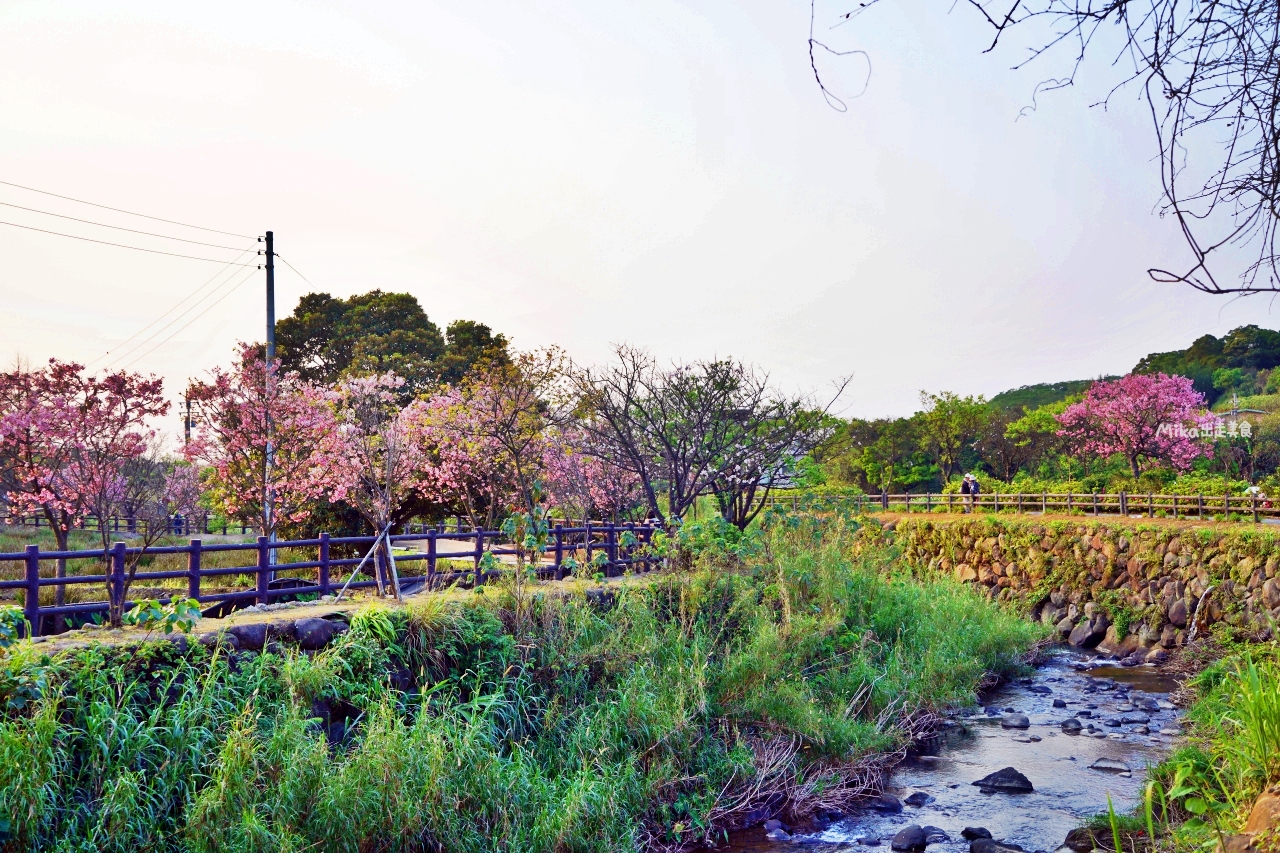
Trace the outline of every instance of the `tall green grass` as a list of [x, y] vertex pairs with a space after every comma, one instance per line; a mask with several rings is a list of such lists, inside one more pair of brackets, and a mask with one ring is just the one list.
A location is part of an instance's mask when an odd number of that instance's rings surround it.
[[5, 850], [188, 851], [622, 851], [684, 846], [713, 837], [765, 803], [799, 816], [865, 792], [879, 766], [875, 757], [901, 746], [903, 720], [918, 709], [970, 700], [984, 676], [1013, 674], [1040, 631], [949, 580], [921, 582], [898, 570], [890, 553], [854, 558], [852, 522], [789, 520], [760, 531], [754, 558], [733, 567], [700, 565], [693, 572], [629, 585], [607, 611], [591, 605], [584, 595], [515, 597], [515, 589], [450, 605], [436, 598], [403, 610], [366, 610], [339, 641], [320, 653], [241, 654], [197, 648], [181, 655], [168, 643], [133, 649], [88, 648], [45, 661], [29, 647], [4, 659], [0, 672], [0, 821], [8, 820]]

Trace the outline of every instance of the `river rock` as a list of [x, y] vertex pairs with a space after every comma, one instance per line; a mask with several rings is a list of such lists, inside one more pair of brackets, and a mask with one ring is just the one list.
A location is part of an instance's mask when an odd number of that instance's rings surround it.
[[1257, 833], [1268, 831], [1269, 835], [1274, 834], [1275, 829], [1280, 826], [1280, 786], [1271, 786], [1256, 799], [1243, 830], [1236, 835], [1228, 836], [1225, 848], [1227, 853], [1257, 853], [1257, 848], [1253, 843]]
[[1061, 722], [1061, 729], [1064, 733], [1073, 734], [1077, 734], [1083, 729], [1083, 724], [1076, 718], [1067, 718]]
[[1092, 648], [1096, 646], [1105, 638], [1109, 623], [1105, 616], [1098, 614], [1081, 622], [1071, 631], [1068, 637], [1068, 642], [1072, 645], [1085, 648]]
[[1134, 701], [1135, 705], [1142, 710], [1148, 712], [1153, 713], [1160, 710], [1160, 706], [1158, 701], [1149, 697], [1143, 697]]
[[1109, 772], [1124, 773], [1131, 772], [1129, 766], [1123, 762], [1114, 759], [1104, 758], [1099, 758], [1089, 765], [1089, 769]]
[[1165, 649], [1157, 647], [1152, 649], [1145, 657], [1145, 662], [1151, 664], [1160, 664], [1164, 663], [1168, 660], [1169, 654]]
[[791, 841], [791, 835], [783, 830], [781, 829], [774, 829], [766, 832], [766, 838], [773, 841], [786, 842]]
[[1033, 685], [1028, 688], [1028, 692], [1044, 695], [1048, 695], [1052, 693], [1052, 689], [1044, 685]]
[[1168, 619], [1171, 624], [1179, 628], [1183, 628], [1187, 625], [1188, 613], [1186, 602], [1180, 598], [1172, 604], [1168, 610]]
[[778, 819], [771, 818], [771, 819], [765, 821], [763, 827], [766, 832], [779, 829], [786, 831], [787, 827]]
[[989, 838], [973, 840], [970, 845], [970, 853], [1022, 853], [1023, 848], [1018, 845], [1006, 842], [1000, 842]]
[[1030, 723], [1029, 719], [1026, 715], [1018, 713], [1007, 713], [1002, 717], [1001, 724], [1003, 728], [1025, 729], [1030, 727]]
[[891, 842], [891, 849], [903, 853], [919, 853], [924, 850], [927, 844], [927, 838], [924, 829], [919, 825], [912, 824], [899, 831], [893, 838]]
[[927, 825], [922, 827], [925, 834], [926, 844], [943, 843], [947, 843], [951, 841], [950, 837], [945, 831], [935, 826]]
[[861, 837], [857, 839], [857, 843], [870, 847], [878, 847], [881, 843], [880, 838], [870, 837]]
[[297, 620], [294, 625], [295, 633], [298, 644], [303, 650], [317, 650], [325, 647], [337, 636], [347, 631], [348, 627], [342, 623], [315, 617], [310, 617]]
[[916, 791], [904, 799], [905, 804], [915, 807], [920, 807], [935, 799], [924, 791]]
[[1052, 705], [1053, 707], [1059, 709], [1064, 709], [1068, 706], [1064, 699], [1058, 698], [1054, 698]]
[[1151, 718], [1145, 714], [1136, 713], [1134, 714], [1125, 714], [1120, 718], [1120, 722], [1124, 724], [1136, 725], [1139, 724], [1146, 724], [1150, 722]]
[[903, 806], [900, 800], [896, 797], [890, 794], [884, 794], [868, 802], [868, 807], [879, 812], [889, 814], [896, 814], [903, 812]]
[[235, 625], [228, 627], [226, 632], [237, 639], [239, 649], [258, 651], [262, 650], [266, 644], [268, 633], [268, 626], [263, 623], [251, 623], [247, 624]]
[[991, 833], [985, 827], [966, 827], [960, 832], [963, 839], [971, 841], [981, 839], [992, 839]]
[[1033, 785], [1027, 777], [1012, 767], [1006, 767], [972, 783], [984, 793], [1028, 793], [1034, 790]]

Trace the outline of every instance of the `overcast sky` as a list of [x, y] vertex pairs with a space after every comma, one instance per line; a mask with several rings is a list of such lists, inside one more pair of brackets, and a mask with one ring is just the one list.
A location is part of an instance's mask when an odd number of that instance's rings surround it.
[[[988, 395], [1023, 384], [1126, 372], [1143, 355], [1250, 322], [1278, 326], [1263, 298], [1232, 302], [1148, 281], [1146, 268], [1183, 264], [1186, 252], [1171, 222], [1157, 218], [1158, 178], [1150, 132], [1135, 90], [1092, 109], [1114, 78], [1104, 63], [1018, 120], [1040, 80], [1065, 70], [1061, 61], [1014, 73], [1016, 46], [983, 55], [988, 35], [963, 4], [891, 0], [837, 30], [828, 27], [851, 4], [818, 6], [818, 33], [838, 49], [864, 48], [871, 64], [853, 56], [823, 65], [837, 94], [867, 90], [841, 113], [826, 105], [808, 66], [809, 7], [803, 0], [495, 3], [77, 3], [0, 1], [0, 180], [250, 237], [273, 228], [279, 251], [311, 284], [286, 267], [277, 274], [280, 316], [312, 288], [344, 296], [376, 288], [413, 293], [440, 327], [457, 318], [482, 320], [523, 348], [559, 343], [581, 362], [605, 359], [612, 342], [642, 344], [664, 358], [732, 355], [761, 365], [788, 389], [822, 392], [838, 376], [853, 374], [843, 411], [864, 416], [910, 413], [921, 389]], [[228, 360], [235, 340], [263, 338], [263, 277], [251, 268], [231, 267], [208, 285], [209, 298], [166, 328], [189, 303], [120, 346], [224, 269], [217, 264], [151, 255], [0, 225], [0, 328], [7, 351], [38, 361], [53, 356], [160, 373], [176, 398], [189, 377]], [[229, 261], [253, 239], [178, 228], [0, 185], [0, 202], [224, 246], [234, 250], [165, 241], [0, 206], [1, 221]]]

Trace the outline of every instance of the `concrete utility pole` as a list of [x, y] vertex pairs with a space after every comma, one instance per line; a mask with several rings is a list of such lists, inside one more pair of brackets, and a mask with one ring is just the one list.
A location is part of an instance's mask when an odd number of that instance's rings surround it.
[[273, 231], [267, 231], [265, 235], [266, 304], [266, 357], [268, 365], [275, 359], [275, 309], [274, 254]]
[[[274, 366], [275, 354], [275, 328], [274, 236], [272, 231], [265, 232], [266, 307], [266, 343], [265, 364], [268, 372], [264, 392], [267, 396], [264, 402], [267, 433], [263, 477], [263, 514], [269, 542], [273, 543], [277, 540], [274, 525], [274, 496], [271, 486], [271, 470], [274, 461], [273, 430], [270, 393], [271, 386], [270, 373]], [[274, 548], [268, 548], [268, 558], [271, 565], [276, 565], [276, 553]]]

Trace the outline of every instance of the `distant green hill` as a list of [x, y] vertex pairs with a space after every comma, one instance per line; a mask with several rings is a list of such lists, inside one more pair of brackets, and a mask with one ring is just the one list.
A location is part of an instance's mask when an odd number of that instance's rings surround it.
[[1196, 389], [1205, 395], [1211, 404], [1222, 395], [1222, 389], [1215, 388], [1213, 381], [1214, 371], [1223, 368], [1240, 368], [1248, 377], [1240, 393], [1257, 393], [1264, 390], [1266, 384], [1259, 375], [1280, 365], [1280, 332], [1264, 329], [1252, 324], [1231, 330], [1221, 339], [1207, 334], [1200, 337], [1184, 350], [1149, 354], [1138, 362], [1132, 372], [1144, 374], [1161, 373], [1181, 375], [1191, 378]]
[[[1024, 386], [997, 394], [990, 401], [991, 405], [1005, 409], [1018, 410], [1024, 407], [1033, 409], [1040, 406], [1060, 401], [1071, 395], [1085, 392], [1096, 379], [1086, 379], [1051, 383], [1043, 383]], [[1118, 377], [1102, 377], [1108, 379], [1113, 379]]]

